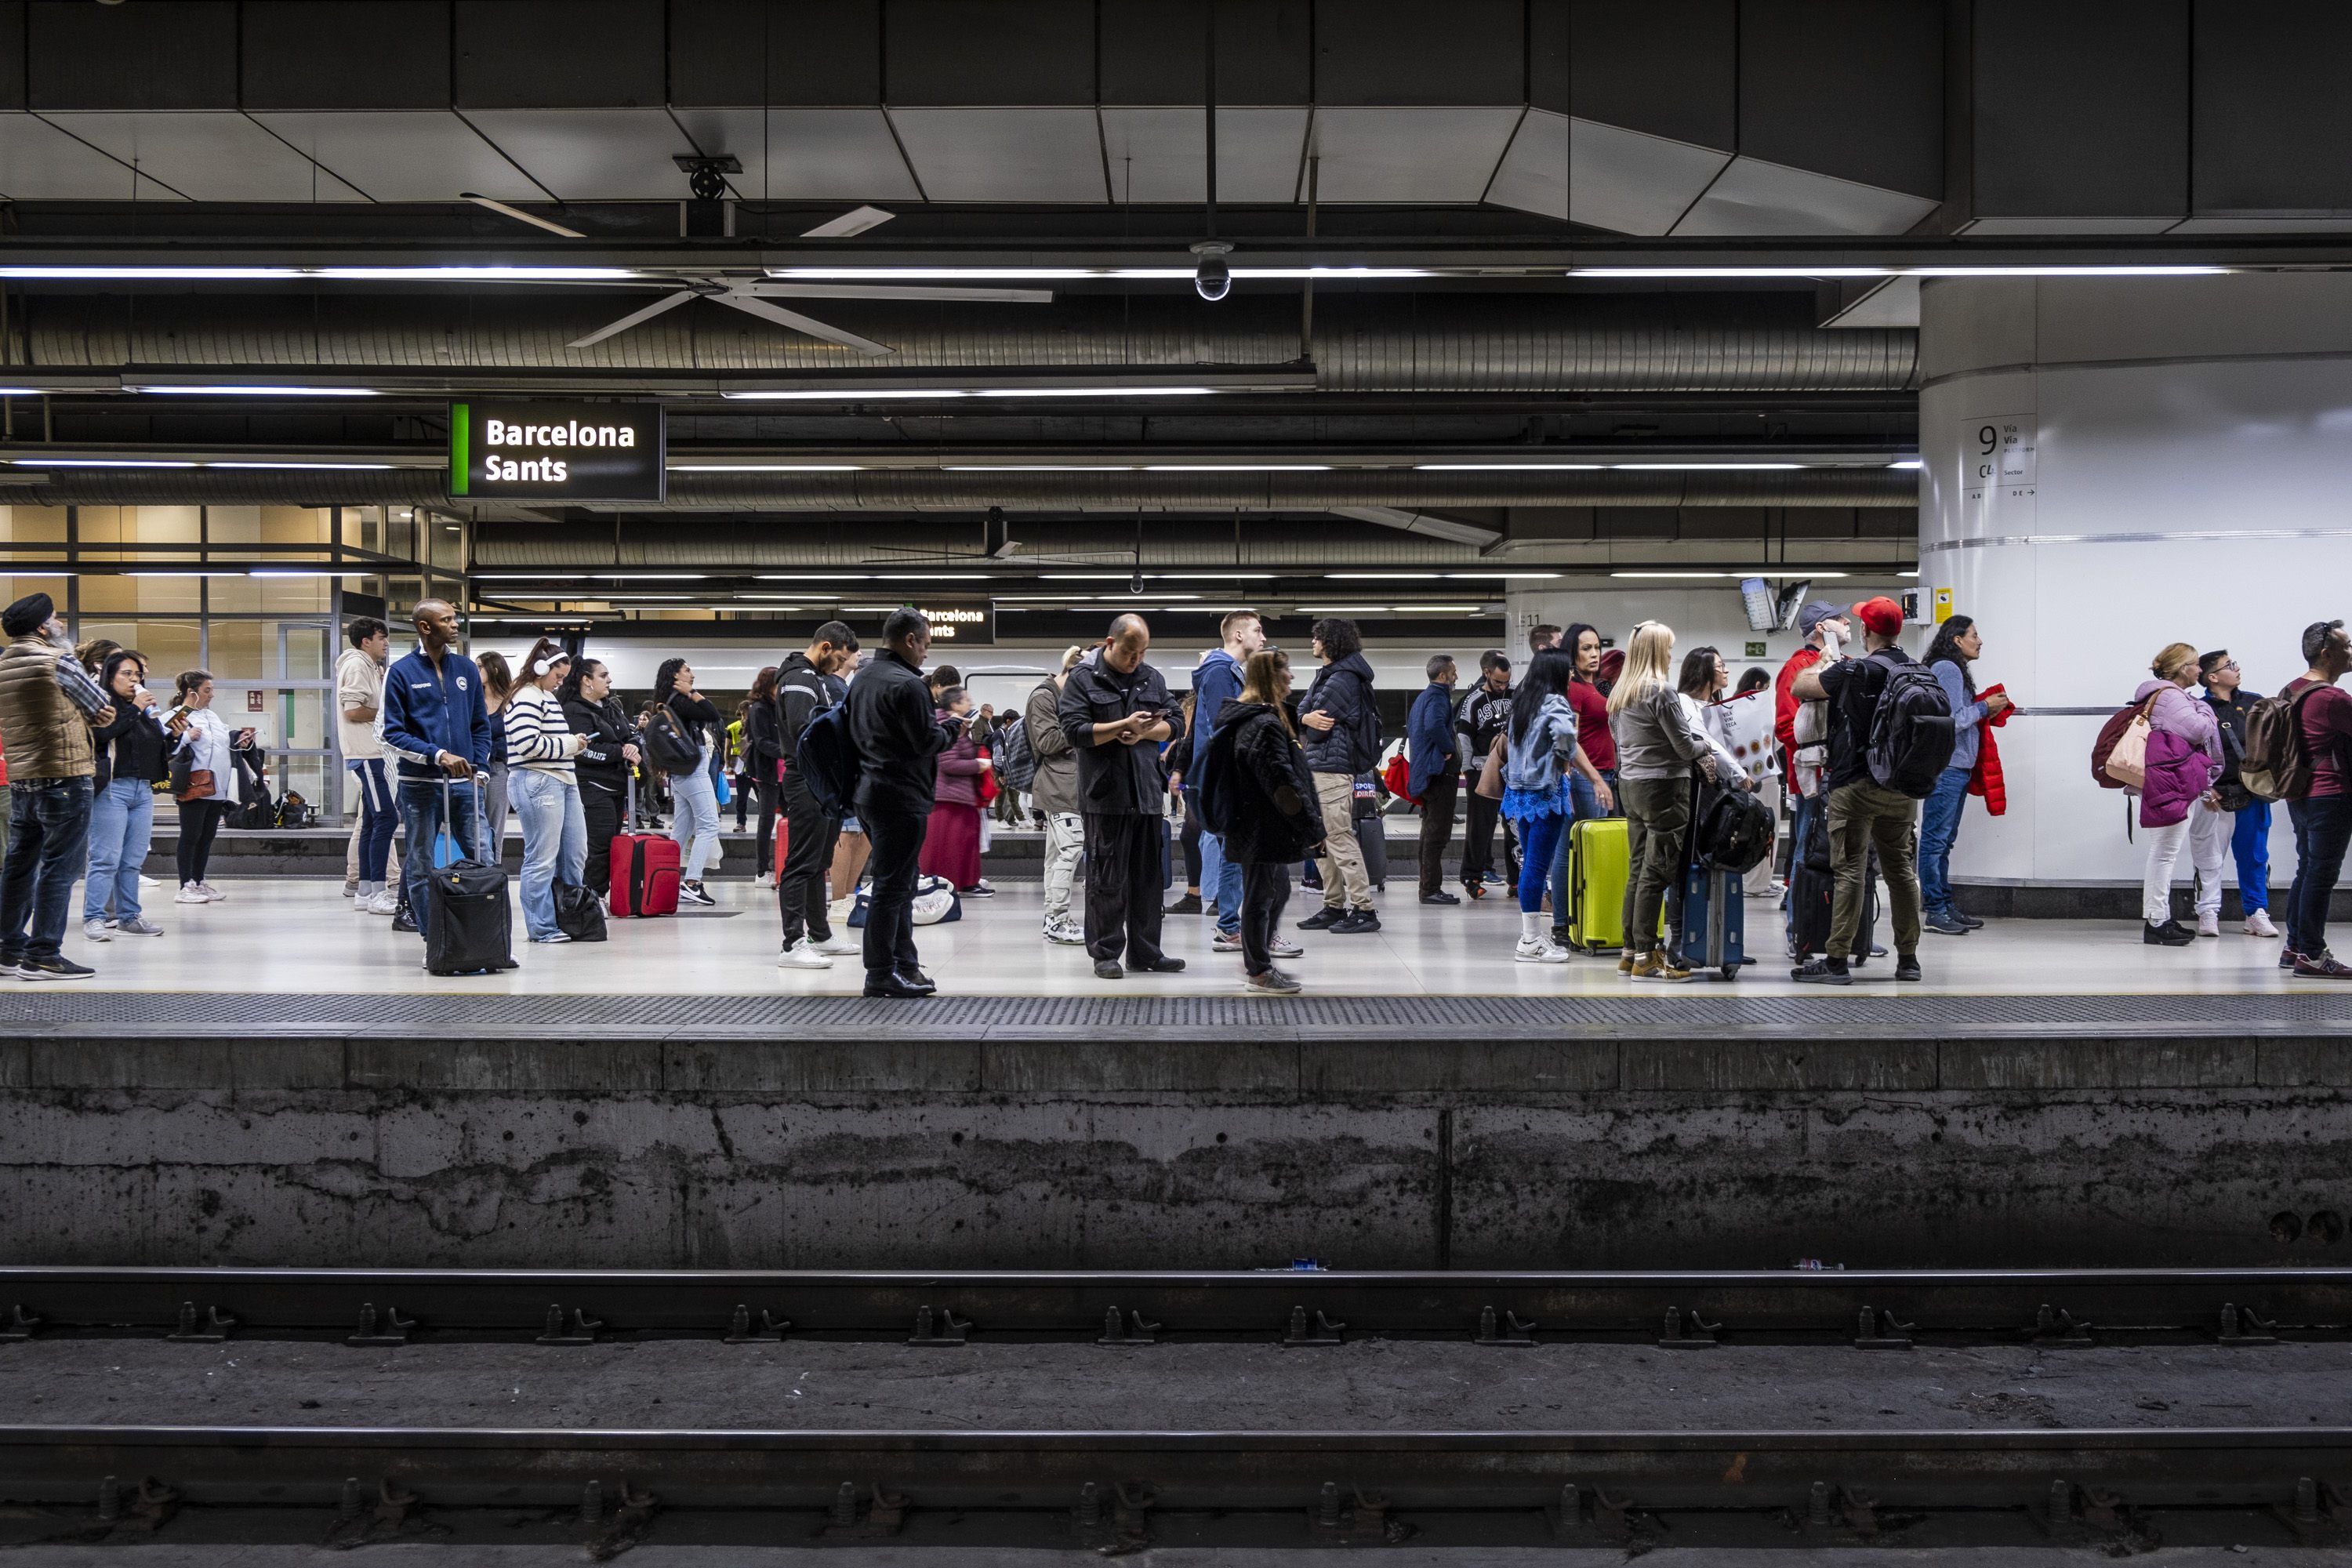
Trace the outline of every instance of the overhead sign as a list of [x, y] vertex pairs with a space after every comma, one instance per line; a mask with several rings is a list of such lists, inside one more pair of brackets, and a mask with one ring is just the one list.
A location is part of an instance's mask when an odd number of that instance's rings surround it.
[[914, 605], [930, 624], [932, 643], [935, 647], [951, 644], [992, 644], [994, 640], [994, 605], [984, 602], [954, 605], [918, 604]]
[[448, 490], [452, 498], [541, 501], [660, 501], [666, 498], [666, 426], [663, 407], [656, 404], [537, 402], [451, 404]]

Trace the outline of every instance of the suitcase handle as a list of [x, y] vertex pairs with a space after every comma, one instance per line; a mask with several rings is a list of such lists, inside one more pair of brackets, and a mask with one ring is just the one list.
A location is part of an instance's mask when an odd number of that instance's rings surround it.
[[[477, 774], [472, 783], [477, 818], [476, 856], [489, 855], [487, 864], [497, 865], [502, 860], [502, 853], [488, 851], [483, 842], [487, 830], [486, 807], [482, 797], [484, 793], [478, 781], [482, 775]], [[444, 822], [442, 830], [449, 836], [453, 851], [460, 849], [455, 838], [453, 782], [451, 776], [444, 770], [440, 783], [444, 797]]]

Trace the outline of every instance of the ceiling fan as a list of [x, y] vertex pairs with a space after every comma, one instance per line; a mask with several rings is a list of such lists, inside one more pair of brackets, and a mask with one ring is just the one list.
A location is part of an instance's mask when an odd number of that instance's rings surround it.
[[740, 280], [714, 275], [677, 277], [673, 292], [569, 343], [572, 349], [586, 348], [627, 331], [694, 299], [707, 299], [791, 330], [872, 357], [895, 353], [893, 347], [769, 302], [776, 299], [829, 299], [1024, 303], [1051, 303], [1052, 290], [1038, 289], [787, 282], [761, 279]]

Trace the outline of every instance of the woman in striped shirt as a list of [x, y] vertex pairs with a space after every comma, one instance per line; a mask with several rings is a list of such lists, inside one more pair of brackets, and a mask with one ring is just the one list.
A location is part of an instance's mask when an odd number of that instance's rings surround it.
[[571, 731], [554, 690], [569, 671], [571, 658], [561, 647], [543, 637], [536, 642], [521, 667], [507, 707], [505, 726], [510, 796], [525, 841], [520, 898], [529, 938], [532, 942], [561, 942], [572, 940], [558, 925], [553, 886], [558, 879], [577, 886], [583, 877], [586, 849], [585, 820], [573, 763], [587, 738]]

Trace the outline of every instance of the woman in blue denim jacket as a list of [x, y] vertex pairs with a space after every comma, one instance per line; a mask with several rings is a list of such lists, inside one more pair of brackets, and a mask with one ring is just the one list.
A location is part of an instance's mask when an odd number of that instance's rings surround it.
[[1569, 953], [1552, 941], [1539, 910], [1558, 841], [1574, 813], [1566, 774], [1577, 749], [1577, 720], [1566, 693], [1575, 668], [1570, 656], [1555, 647], [1536, 654], [1514, 700], [1507, 731], [1502, 814], [1517, 826], [1522, 841], [1522, 864], [1518, 889], [1522, 930], [1514, 955], [1519, 963], [1566, 963]]

